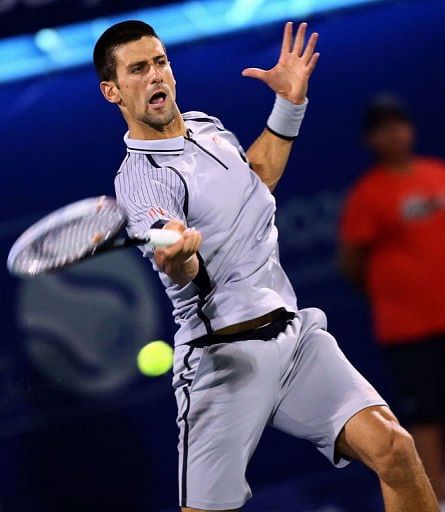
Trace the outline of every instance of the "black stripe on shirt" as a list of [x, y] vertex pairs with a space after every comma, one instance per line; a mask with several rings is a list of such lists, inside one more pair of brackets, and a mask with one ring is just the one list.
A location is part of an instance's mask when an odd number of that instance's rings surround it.
[[224, 168], [229, 171], [229, 167], [225, 164], [215, 155], [210, 151], [197, 142], [197, 141], [190, 136], [190, 137], [185, 137], [185, 141], [186, 139], [194, 144], [213, 159], [217, 162]]
[[174, 172], [179, 178], [183, 184], [184, 185], [185, 193], [183, 208], [184, 214], [187, 219], [188, 214], [189, 200], [189, 195], [187, 183], [182, 175], [178, 170], [171, 166], [167, 166], [167, 168], [168, 168]]
[[151, 227], [153, 229], [162, 229], [164, 225], [168, 223], [168, 221], [163, 219], [160, 219], [154, 223]]
[[187, 118], [186, 121], [206, 123], [210, 123], [214, 125], [217, 129], [219, 131], [226, 131], [225, 129], [220, 127], [215, 120], [210, 118], [205, 117], [202, 117], [198, 118]]
[[211, 290], [211, 282], [202, 257], [198, 251], [196, 254], [199, 262], [199, 268], [197, 276], [192, 280], [200, 290], [200, 294], [207, 295]]
[[163, 153], [178, 154], [183, 152], [185, 148], [163, 149], [149, 149], [135, 148], [128, 146], [127, 145], [127, 149], [138, 153], [142, 153], [147, 154], [147, 153], [154, 154]]
[[207, 271], [204, 261], [200, 253], [198, 252], [196, 253], [199, 263], [199, 267], [197, 275], [193, 281], [199, 289], [198, 298], [199, 296], [197, 315], [201, 320], [204, 324], [207, 334], [212, 334], [213, 332], [210, 320], [204, 312], [203, 309], [207, 301], [207, 296], [210, 292], [212, 287], [210, 278]]
[[[181, 487], [181, 507], [187, 507], [187, 472], [188, 454], [189, 432], [189, 425], [187, 417], [190, 410], [190, 394], [188, 386], [183, 386], [183, 390], [186, 400], [186, 407], [181, 419], [184, 423], [183, 443], [182, 464]], [[190, 371], [189, 359], [193, 351], [194, 347], [190, 347], [183, 361], [185, 367]], [[182, 374], [181, 378], [186, 381], [189, 386], [191, 381], [183, 378]]]
[[[178, 170], [171, 166], [166, 166], [165, 168], [170, 170], [178, 176], [184, 187], [184, 202], [182, 207], [186, 220], [188, 215], [189, 201], [189, 194], [188, 187], [186, 181], [182, 175]], [[156, 162], [152, 156], [147, 154], [145, 155], [151, 166], [158, 170], [163, 168]], [[164, 207], [168, 209], [166, 204]], [[159, 206], [163, 206], [160, 203]]]
[[153, 167], [158, 169], [162, 167], [158, 164], [157, 163], [151, 154], [146, 154], [146, 156], [150, 163]]

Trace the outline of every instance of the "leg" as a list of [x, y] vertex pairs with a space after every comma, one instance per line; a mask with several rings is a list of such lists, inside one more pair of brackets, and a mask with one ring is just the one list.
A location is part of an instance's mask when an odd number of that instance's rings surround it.
[[402, 428], [393, 414], [387, 407], [378, 406], [367, 408], [359, 412], [348, 421], [340, 434], [336, 444], [337, 452], [342, 455], [360, 460], [376, 472], [380, 480], [383, 494], [386, 512], [438, 512], [439, 508], [434, 493], [415, 448], [413, 439], [406, 430]]
[[179, 444], [179, 487], [180, 505], [183, 511], [236, 511], [252, 496], [245, 475], [247, 465], [271, 413], [278, 390], [279, 360], [277, 347], [269, 343], [252, 340], [214, 345], [201, 350], [188, 347], [176, 347], [175, 352], [174, 384], [178, 408]]
[[441, 501], [445, 501], [445, 488], [443, 480], [444, 464], [442, 459], [444, 451], [444, 443], [442, 431], [444, 404], [445, 380], [443, 374], [443, 366], [445, 362], [445, 339], [444, 335], [435, 337], [420, 339], [416, 342], [395, 344], [383, 348], [383, 353], [385, 357], [389, 373], [395, 392], [394, 400], [392, 404], [394, 411], [412, 435], [419, 454], [437, 497]]
[[[337, 467], [343, 467], [352, 459], [359, 459], [376, 471], [380, 479], [387, 512], [438, 512], [438, 505], [415, 448], [411, 436], [401, 427], [380, 396], [347, 360], [331, 335], [303, 316], [304, 310], [299, 312], [303, 320], [299, 342], [290, 356], [289, 373], [284, 376], [282, 388], [282, 398], [271, 421], [272, 425], [295, 436], [309, 440]], [[286, 352], [287, 340], [283, 337], [278, 339], [282, 355]], [[283, 360], [283, 368], [288, 363]]]
[[412, 425], [408, 429], [412, 435], [417, 449], [433, 488], [440, 502], [445, 501], [445, 491], [443, 465], [443, 458], [444, 448], [442, 426], [437, 423]]

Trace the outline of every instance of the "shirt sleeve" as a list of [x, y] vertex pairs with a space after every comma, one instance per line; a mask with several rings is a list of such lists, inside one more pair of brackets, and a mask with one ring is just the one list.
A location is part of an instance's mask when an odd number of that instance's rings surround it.
[[380, 233], [380, 223], [378, 219], [378, 210], [372, 192], [369, 188], [368, 184], [362, 182], [357, 185], [349, 194], [346, 199], [341, 217], [340, 228], [340, 237], [343, 244], [348, 245], [358, 245], [363, 246], [372, 244], [378, 237]]
[[[116, 177], [115, 184], [115, 189], [117, 201], [124, 209], [128, 218], [127, 231], [130, 237], [143, 237], [148, 230], [154, 228], [160, 228], [172, 219], [177, 219], [187, 225], [185, 209], [187, 200], [187, 193], [184, 181], [176, 171], [170, 168], [152, 168], [132, 166], [122, 170]], [[146, 254], [148, 247], [144, 246], [141, 250]]]

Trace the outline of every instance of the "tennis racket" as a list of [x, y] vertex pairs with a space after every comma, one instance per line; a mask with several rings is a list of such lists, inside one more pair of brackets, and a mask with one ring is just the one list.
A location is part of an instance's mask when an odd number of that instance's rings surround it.
[[105, 196], [86, 199], [70, 204], [51, 213], [27, 229], [14, 243], [9, 253], [7, 263], [8, 270], [13, 274], [23, 277], [31, 277], [68, 266], [90, 257], [112, 250], [137, 245], [143, 245], [147, 244], [154, 248], [164, 247], [175, 243], [182, 237], [177, 231], [165, 229], [151, 229], [146, 232], [135, 235], [131, 238], [125, 237], [118, 238], [128, 222], [126, 214], [113, 198]]

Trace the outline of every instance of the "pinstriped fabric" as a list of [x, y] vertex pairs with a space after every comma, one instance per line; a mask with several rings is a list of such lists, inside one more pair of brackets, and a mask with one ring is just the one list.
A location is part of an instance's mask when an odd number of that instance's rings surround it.
[[[295, 294], [279, 261], [277, 242], [278, 233], [274, 223], [275, 201], [269, 190], [249, 167], [245, 153], [234, 134], [225, 128], [218, 119], [201, 112], [189, 112], [183, 115], [187, 130], [185, 136], [168, 139], [138, 141], [125, 136], [126, 145], [131, 144], [132, 150], [122, 164], [115, 181], [116, 193], [119, 203], [126, 209], [130, 222], [130, 234], [137, 235], [155, 225], [160, 226], [171, 218], [176, 218], [202, 232], [202, 243], [200, 249], [200, 274], [191, 282], [184, 286], [176, 285], [163, 271], [158, 274], [173, 305], [173, 315], [178, 328], [175, 337], [175, 344], [180, 345], [226, 326], [261, 316], [277, 308], [284, 308], [290, 311], [297, 311]], [[152, 253], [142, 247], [145, 256], [149, 258], [158, 272]]]
[[117, 174], [115, 181], [115, 188], [117, 200], [125, 209], [129, 218], [129, 225], [128, 230], [130, 235], [140, 234], [151, 228], [155, 223], [161, 220], [178, 219], [186, 224], [186, 218], [183, 208], [187, 193], [184, 182], [176, 172], [168, 167], [156, 167], [152, 165], [145, 155], [132, 153], [127, 156]]

